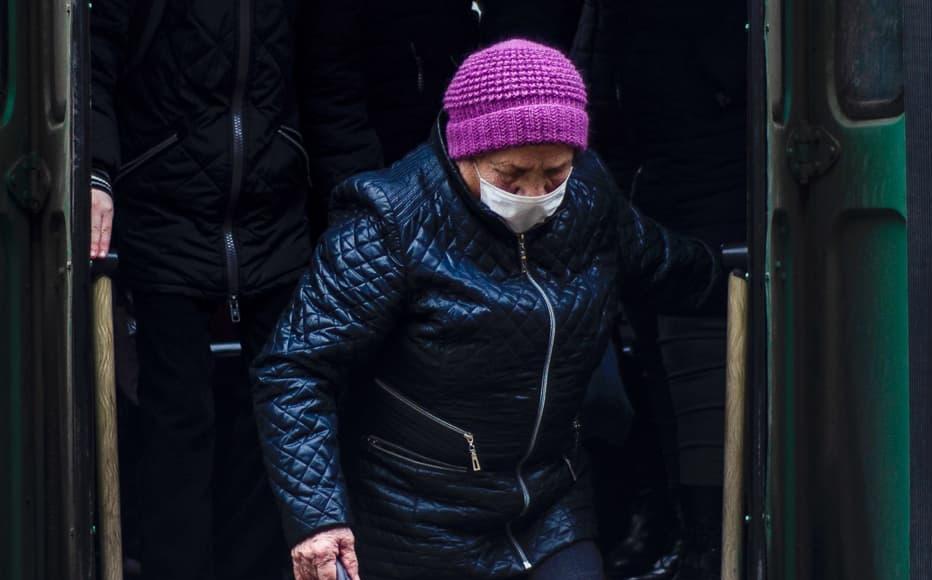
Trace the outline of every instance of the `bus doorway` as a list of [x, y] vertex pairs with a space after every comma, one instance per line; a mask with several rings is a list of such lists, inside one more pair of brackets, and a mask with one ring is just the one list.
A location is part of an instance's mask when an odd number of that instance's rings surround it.
[[[593, 98], [593, 108], [613, 107], [622, 124], [598, 123], [596, 140], [638, 128], [639, 146], [628, 141], [613, 170], [639, 204], [662, 219], [695, 217], [679, 199], [662, 198], [668, 168], [690, 172], [670, 150], [670, 131], [698, 131], [689, 95], [696, 87], [729, 85], [731, 91], [709, 91], [709, 110], [728, 112], [728, 123], [717, 125], [727, 145], [695, 148], [705, 161], [727, 150], [729, 155], [678, 183], [693, 186], [725, 166], [736, 227], [727, 241], [750, 231], [751, 330], [748, 474], [745, 538], [747, 578], [924, 578], [928, 572], [928, 523], [918, 517], [928, 500], [927, 433], [921, 429], [929, 423], [927, 346], [919, 342], [928, 326], [929, 266], [922, 200], [932, 199], [922, 167], [930, 145], [928, 71], [930, 8], [915, 0], [772, 0], [692, 13], [685, 23], [667, 14], [628, 10], [633, 36], [611, 39], [644, 42], [634, 61], [619, 64]], [[94, 578], [97, 543], [90, 339], [87, 201], [87, 3], [0, 0], [0, 339], [0, 395], [5, 416], [0, 441], [0, 575], [4, 578]], [[679, 60], [666, 50], [696, 33], [707, 36], [725, 26], [750, 53], [728, 53], [710, 57], [699, 48]], [[655, 81], [669, 77], [694, 80], [666, 90]], [[721, 75], [722, 64], [733, 74], [748, 76], [737, 85]], [[634, 91], [639, 107], [617, 109]], [[657, 118], [660, 113], [682, 115], [676, 122]], [[667, 61], [683, 67], [677, 75], [663, 66]], [[672, 40], [650, 50], [652, 37]], [[915, 60], [903, 60], [903, 44]]]

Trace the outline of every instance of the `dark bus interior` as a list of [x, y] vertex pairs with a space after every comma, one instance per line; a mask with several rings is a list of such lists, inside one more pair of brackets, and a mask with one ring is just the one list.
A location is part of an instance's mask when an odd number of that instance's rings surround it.
[[[711, 246], [746, 243], [747, 258], [737, 263], [749, 302], [736, 321], [746, 327], [747, 351], [737, 356], [747, 397], [737, 408], [748, 428], [737, 437], [742, 465], [730, 463], [733, 435], [725, 390], [725, 299], [691, 318], [628, 306], [613, 345], [592, 378], [581, 429], [593, 463], [603, 559], [613, 580], [918, 579], [932, 577], [932, 434], [932, 313], [932, 163], [932, 75], [932, 4], [925, 0], [728, 0], [716, 3], [640, 0], [351, 0], [367, 7], [359, 43], [338, 26], [318, 30], [334, 58], [346, 47], [358, 49], [368, 79], [369, 121], [389, 164], [427, 136], [459, 58], [476, 47], [518, 35], [560, 47], [574, 58], [589, 86], [590, 143], [641, 211], [676, 230], [702, 238]], [[62, 0], [0, 0], [0, 332], [0, 578], [89, 580], [140, 577], [139, 419], [132, 302], [119, 286], [114, 294], [114, 349], [101, 349], [96, 340], [112, 308], [96, 302], [113, 260], [88, 260], [91, 194], [91, 3]], [[238, 339], [223, 307], [213, 321], [211, 367], [220, 439], [249, 432], [255, 425], [225, 418], [250, 406]], [[96, 374], [113, 350], [116, 360], [119, 453], [100, 452], [101, 424], [113, 425], [113, 413], [99, 411], [101, 392], [111, 398], [114, 384]], [[237, 462], [236, 446], [218, 447], [214, 462], [218, 490]], [[328, 188], [315, 179], [311, 221], [322, 227]], [[730, 468], [745, 477], [737, 493], [725, 493]], [[313, 148], [328, 141], [304, 132], [312, 161], [325, 153]], [[418, 17], [435, 9], [450, 11], [431, 25]], [[215, 509], [230, 510], [236, 501], [218, 493]], [[101, 475], [118, 464], [121, 486]], [[235, 528], [218, 521], [218, 539]], [[459, 42], [459, 57], [445, 52]], [[341, 7], [345, 3], [293, 3]]]
[[[489, 8], [480, 24], [481, 43], [515, 35], [536, 38], [572, 52], [590, 87], [592, 142], [626, 193], [647, 215], [681, 232], [701, 238], [713, 247], [745, 241], [747, 229], [747, 2], [728, 0], [711, 9], [703, 3], [638, 0], [623, 3], [593, 2], [584, 7], [582, 1], [545, 4], [524, 13]], [[718, 578], [721, 537], [724, 401], [724, 295], [698, 317], [661, 317], [646, 309], [627, 310], [626, 323], [619, 327], [615, 351], [595, 373], [584, 420], [585, 443], [594, 459], [602, 551], [613, 578], [690, 580]], [[123, 530], [126, 575], [138, 574], [137, 495], [133, 492], [139, 421], [134, 420], [134, 372], [131, 303], [123, 294], [117, 301], [115, 325], [129, 332], [117, 333]], [[245, 426], [222, 421], [226, 410], [249, 404], [231, 384], [244, 380], [245, 366], [223, 308], [216, 317], [212, 373], [217, 406], [219, 441]], [[234, 449], [217, 447], [215, 478], [220, 481], [237, 456]], [[396, 120], [375, 118], [377, 132], [391, 136]], [[219, 513], [233, 508], [221, 493], [214, 502]], [[386, 147], [386, 164], [403, 154], [398, 147]], [[426, 135], [430, 125], [408, 129]]]
[[[591, 143], [608, 165], [622, 189], [644, 213], [674, 229], [705, 240], [711, 247], [746, 242], [748, 227], [748, 3], [744, 0], [726, 0], [713, 6], [681, 0], [669, 4], [651, 0], [601, 1], [491, 0], [474, 4], [482, 18], [473, 34], [475, 46], [518, 35], [555, 45], [572, 55], [590, 87]], [[595, 483], [603, 556], [612, 578], [702, 580], [720, 577], [724, 409], [724, 343], [725, 295], [715, 305], [696, 317], [663, 316], [644, 308], [626, 310], [626, 322], [618, 327], [615, 346], [595, 373], [584, 418], [584, 439], [597, 467]], [[135, 493], [140, 422], [135, 405], [136, 373], [131, 298], [117, 289], [114, 310], [124, 564], [127, 579], [139, 575], [138, 507], [144, 499]], [[253, 426], [223, 421], [227, 410], [252, 405], [235, 383], [247, 380], [237, 338], [222, 307], [215, 317], [211, 375], [216, 398], [218, 440]], [[434, 113], [415, 117], [403, 135], [404, 146], [385, 147], [387, 164], [397, 160], [411, 143], [428, 134]], [[237, 460], [235, 449], [217, 446], [214, 478], [219, 484]], [[374, 130], [386, 141], [398, 132], [398, 118], [373, 115]], [[408, 48], [411, 29], [380, 30], [380, 40]], [[0, 103], [6, 98], [9, 57], [0, 54]], [[23, 3], [0, 0], [0, 31], [7, 31], [11, 6]], [[214, 499], [217, 512], [233, 511], [235, 501], [220, 494]], [[76, 160], [75, 176], [86, 175], [86, 161]], [[435, 110], [440, 108], [442, 84], [434, 88]], [[373, 13], [382, 14], [387, 6], [372, 1]], [[93, 438], [81, 431], [76, 445]], [[86, 233], [77, 233], [76, 246], [84, 242]], [[61, 563], [83, 559], [72, 553]], [[410, 0], [412, 6], [437, 0]], [[77, 79], [86, 85], [88, 70]]]

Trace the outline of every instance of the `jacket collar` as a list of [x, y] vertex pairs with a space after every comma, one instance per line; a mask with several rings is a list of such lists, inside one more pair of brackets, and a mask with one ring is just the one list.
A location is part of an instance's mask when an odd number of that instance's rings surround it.
[[498, 215], [493, 212], [472, 193], [462, 176], [456, 163], [449, 155], [447, 149], [444, 129], [446, 124], [446, 114], [442, 112], [438, 115], [431, 134], [430, 142], [436, 156], [447, 175], [451, 189], [461, 198], [470, 211], [486, 224], [498, 235], [505, 236], [509, 239], [515, 239], [516, 235]]

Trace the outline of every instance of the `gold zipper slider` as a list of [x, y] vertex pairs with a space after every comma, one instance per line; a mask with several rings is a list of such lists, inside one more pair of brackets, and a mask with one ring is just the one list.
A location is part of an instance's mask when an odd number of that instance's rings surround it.
[[524, 233], [518, 235], [519, 253], [522, 273], [527, 273], [528, 269], [527, 260], [527, 254]]
[[481, 471], [481, 468], [477, 451], [475, 444], [474, 436], [470, 433], [465, 433], [464, 437], [468, 445], [470, 457], [471, 458], [472, 470], [475, 472]]

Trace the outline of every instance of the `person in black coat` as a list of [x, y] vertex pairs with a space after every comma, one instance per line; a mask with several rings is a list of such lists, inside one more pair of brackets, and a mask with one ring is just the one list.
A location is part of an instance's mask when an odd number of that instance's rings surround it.
[[302, 99], [302, 123], [308, 142], [313, 178], [321, 211], [325, 210], [330, 190], [343, 179], [361, 171], [375, 169], [395, 162], [425, 139], [440, 108], [443, 91], [462, 59], [477, 46], [478, 38], [478, 20], [469, 0], [407, 0], [403, 2], [388, 2], [380, 0], [347, 0], [339, 2], [308, 2], [310, 28], [304, 36], [303, 49], [299, 55], [300, 72], [306, 97]]
[[[616, 179], [627, 186], [633, 204], [664, 225], [702, 239], [714, 247], [746, 239], [746, 2], [734, 0], [717, 4], [714, 9], [697, 2], [675, 2], [586, 0], [574, 48], [574, 58], [592, 91], [593, 145], [603, 154]], [[683, 580], [719, 578], [724, 427], [725, 300], [722, 294], [707, 304], [703, 312], [685, 316], [651, 316], [636, 308], [634, 313], [645, 361], [669, 395], [644, 397], [640, 425], [653, 423], [659, 433], [643, 433], [634, 446], [645, 449], [644, 437], [662, 440], [668, 459], [666, 470], [679, 487], [686, 530]], [[610, 560], [622, 563], [631, 558], [622, 554]], [[645, 545], [644, 537], [631, 545]]]
[[595, 580], [603, 577], [601, 559], [593, 541], [595, 530], [588, 459], [580, 446], [578, 415], [589, 379], [606, 348], [620, 299], [685, 312], [701, 306], [723, 278], [715, 253], [700, 241], [680, 237], [644, 217], [624, 200], [599, 157], [586, 149], [589, 134], [585, 86], [570, 61], [557, 50], [524, 40], [511, 40], [472, 54], [460, 67], [445, 95], [445, 110], [428, 141], [388, 169], [357, 175], [336, 186], [330, 223], [273, 339], [253, 364], [255, 404], [273, 488], [281, 506], [297, 580], [333, 580], [338, 558], [356, 580], [515, 578], [528, 574], [535, 580]]
[[[142, 576], [154, 579], [279, 578], [287, 555], [258, 445], [247, 382], [238, 392], [223, 394], [237, 403], [222, 418], [210, 387], [210, 318], [221, 307], [236, 330], [247, 359], [256, 353], [270, 332], [311, 255], [306, 215], [309, 163], [299, 126], [294, 57], [302, 25], [297, 2], [290, 0], [241, 0], [232, 3], [209, 0], [95, 0], [91, 14], [93, 85], [93, 185], [95, 199], [114, 202], [115, 239], [120, 255], [118, 281], [132, 292], [136, 318], [139, 368], [141, 552]], [[224, 438], [218, 438], [218, 424], [230, 426]], [[92, 253], [106, 250], [99, 237]]]
[[478, 0], [477, 4], [481, 9], [480, 40], [485, 45], [515, 37], [526, 38], [569, 52], [573, 44], [583, 4], [582, 0]]

